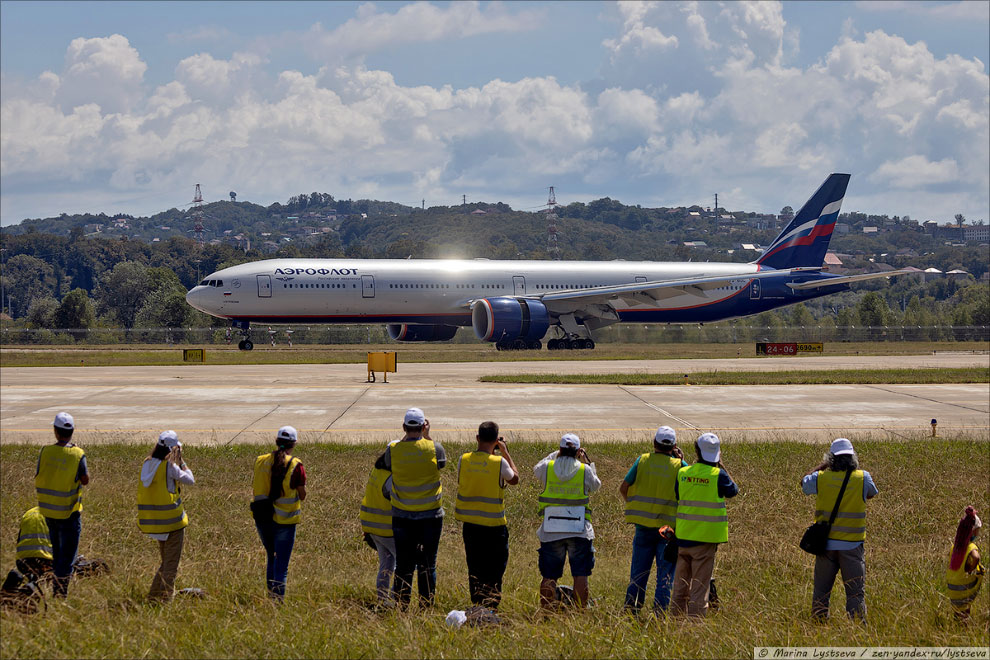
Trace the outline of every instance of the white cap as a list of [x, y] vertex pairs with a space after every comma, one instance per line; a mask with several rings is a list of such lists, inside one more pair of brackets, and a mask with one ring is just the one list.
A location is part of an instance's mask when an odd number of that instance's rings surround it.
[[720, 439], [713, 433], [704, 433], [696, 440], [703, 460], [713, 463], [717, 463], [720, 459]]
[[297, 442], [298, 434], [295, 428], [287, 425], [280, 428], [275, 439], [278, 444], [289, 443], [295, 444]]
[[158, 443], [164, 445], [171, 449], [177, 447], [182, 447], [181, 443], [178, 439], [176, 432], [173, 430], [166, 430], [159, 434]]
[[409, 408], [405, 414], [403, 424], [406, 426], [419, 427], [425, 425], [425, 416], [422, 410], [418, 408]]
[[74, 430], [74, 419], [68, 412], [59, 412], [55, 417], [53, 425], [57, 428], [68, 430]]
[[654, 442], [660, 445], [668, 446], [672, 446], [676, 444], [676, 433], [670, 426], [662, 426], [657, 429], [654, 439]]
[[565, 433], [561, 438], [559, 447], [563, 448], [567, 448], [576, 449], [580, 448], [580, 441], [579, 437], [575, 434], [571, 433]]
[[831, 443], [830, 452], [834, 456], [851, 454], [855, 454], [852, 444], [847, 438], [837, 438]]

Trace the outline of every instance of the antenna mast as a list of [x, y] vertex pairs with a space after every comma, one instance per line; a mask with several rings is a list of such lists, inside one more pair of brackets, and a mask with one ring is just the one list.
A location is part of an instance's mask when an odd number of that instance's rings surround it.
[[195, 192], [193, 202], [193, 208], [192, 215], [194, 223], [194, 231], [196, 239], [199, 244], [203, 244], [204, 241], [203, 236], [204, 227], [202, 223], [203, 212], [202, 208], [203, 200], [200, 184], [198, 182], [195, 186]]
[[557, 241], [557, 223], [558, 217], [556, 211], [557, 206], [554, 187], [550, 185], [546, 212], [547, 228], [547, 252], [551, 259], [560, 260], [560, 253]]

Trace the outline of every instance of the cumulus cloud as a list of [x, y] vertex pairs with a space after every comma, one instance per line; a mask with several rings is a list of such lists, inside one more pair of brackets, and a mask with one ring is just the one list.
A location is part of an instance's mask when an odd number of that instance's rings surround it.
[[141, 85], [147, 66], [140, 58], [138, 51], [131, 46], [127, 38], [118, 34], [103, 38], [77, 38], [70, 43], [65, 56], [65, 67], [57, 93], [57, 100], [63, 109], [70, 110], [77, 105], [96, 102], [105, 112], [127, 112], [142, 95]]
[[871, 181], [888, 184], [898, 188], [922, 188], [954, 181], [958, 176], [958, 166], [955, 160], [947, 158], [936, 162], [929, 161], [925, 156], [915, 154], [896, 161], [889, 161], [882, 163], [870, 177]]

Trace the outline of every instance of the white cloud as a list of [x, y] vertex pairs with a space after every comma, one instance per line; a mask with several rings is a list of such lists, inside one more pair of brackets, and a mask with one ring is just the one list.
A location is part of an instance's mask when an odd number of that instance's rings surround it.
[[915, 154], [896, 161], [887, 161], [880, 165], [870, 177], [872, 182], [888, 184], [897, 188], [921, 188], [954, 181], [958, 176], [958, 166], [955, 160], [947, 158], [936, 162], [929, 161], [925, 156]]
[[103, 38], [77, 38], [70, 43], [65, 56], [65, 70], [60, 77], [60, 84], [57, 92], [59, 104], [67, 110], [81, 104], [96, 102], [105, 112], [127, 112], [142, 94], [141, 86], [147, 66], [141, 59], [136, 49], [131, 46], [127, 38], [118, 34]]
[[658, 2], [643, 2], [636, 0], [622, 0], [616, 4], [623, 17], [623, 34], [617, 39], [608, 39], [603, 42], [604, 46], [613, 52], [613, 57], [630, 50], [637, 55], [643, 55], [655, 50], [677, 49], [678, 43], [677, 37], [664, 35], [657, 27], [646, 25], [644, 21], [647, 14], [657, 6]]
[[963, 0], [956, 2], [947, 2], [925, 3], [914, 0], [909, 1], [901, 0], [861, 0], [856, 3], [858, 8], [866, 11], [877, 12], [890, 12], [907, 13], [928, 18], [940, 19], [952, 21], [990, 21], [990, 3], [978, 0]]

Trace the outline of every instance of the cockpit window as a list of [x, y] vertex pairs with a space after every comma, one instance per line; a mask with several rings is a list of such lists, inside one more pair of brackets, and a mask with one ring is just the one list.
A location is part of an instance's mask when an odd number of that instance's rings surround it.
[[222, 287], [223, 285], [223, 280], [216, 280], [216, 286], [218, 287]]
[[208, 280], [204, 280], [200, 282], [200, 286], [208, 286], [209, 284]]

